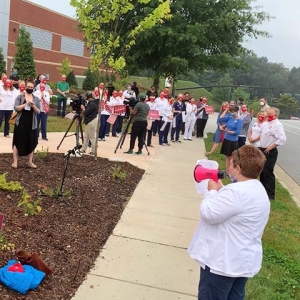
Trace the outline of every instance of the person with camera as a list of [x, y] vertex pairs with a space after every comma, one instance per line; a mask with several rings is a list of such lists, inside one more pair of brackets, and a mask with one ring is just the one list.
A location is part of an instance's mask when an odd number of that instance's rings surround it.
[[85, 153], [87, 149], [90, 140], [91, 151], [88, 155], [94, 155], [95, 144], [96, 136], [97, 125], [98, 105], [98, 101], [93, 98], [93, 94], [91, 91], [87, 91], [86, 94], [87, 105], [86, 106], [82, 104], [81, 105], [81, 110], [83, 111], [85, 128], [84, 141], [81, 151], [83, 153]]
[[136, 94], [135, 93], [133, 89], [132, 91], [132, 87], [129, 83], [127, 86], [127, 91], [126, 89], [123, 93], [124, 103], [126, 106], [126, 112], [125, 116], [128, 118], [130, 114], [130, 101], [131, 99], [135, 99], [136, 98]]
[[133, 115], [133, 122], [131, 130], [130, 146], [128, 151], [124, 152], [126, 154], [133, 154], [133, 150], [135, 145], [136, 138], [138, 138], [138, 151], [134, 153], [138, 154], [136, 155], [141, 155], [142, 153], [142, 149], [145, 142], [145, 138], [147, 127], [147, 119], [150, 108], [148, 104], [146, 103], [145, 102], [146, 98], [146, 94], [142, 93], [141, 95], [140, 93], [140, 101], [133, 107], [135, 108], [130, 107], [130, 114]]
[[208, 180], [208, 190], [200, 204], [200, 220], [188, 249], [190, 256], [200, 264], [200, 280], [198, 288], [198, 300], [243, 300], [245, 296], [245, 287], [248, 279], [256, 275], [261, 268], [263, 254], [261, 241], [264, 230], [267, 224], [270, 212], [270, 203], [266, 192], [261, 182], [257, 179], [264, 166], [265, 158], [263, 154], [256, 146], [246, 145], [232, 153], [228, 169], [228, 173], [235, 178], [236, 182], [223, 186], [221, 181]]
[[[240, 120], [238, 115], [239, 107], [236, 105], [231, 106], [231, 105], [225, 109], [221, 115], [219, 119], [219, 123], [223, 123], [222, 128], [222, 129], [225, 133], [224, 138], [220, 152], [220, 153], [225, 155], [226, 157], [226, 172], [228, 173], [229, 166], [230, 164], [232, 152], [237, 149], [238, 149], [238, 136], [242, 128], [243, 123], [241, 118]], [[229, 116], [228, 114], [229, 111]]]

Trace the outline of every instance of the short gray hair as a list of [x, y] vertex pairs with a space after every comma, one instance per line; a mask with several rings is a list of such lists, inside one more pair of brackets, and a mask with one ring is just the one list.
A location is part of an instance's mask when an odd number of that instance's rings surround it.
[[270, 107], [269, 110], [274, 110], [275, 113], [278, 118], [280, 114], [280, 110], [278, 108], [274, 107]]

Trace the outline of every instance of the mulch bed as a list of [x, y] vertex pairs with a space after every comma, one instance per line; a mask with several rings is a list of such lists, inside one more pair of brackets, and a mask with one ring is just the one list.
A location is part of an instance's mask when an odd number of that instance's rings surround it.
[[[137, 184], [145, 171], [126, 163], [111, 162], [106, 159], [99, 158], [95, 161], [94, 157], [85, 155], [80, 158], [70, 157], [66, 178], [64, 182], [63, 191], [71, 191], [71, 197], [66, 199], [68, 206], [59, 198], [53, 198], [48, 196], [42, 197], [41, 204], [42, 210], [39, 214], [25, 217], [22, 208], [16, 206], [22, 197], [22, 192], [0, 191], [0, 212], [5, 215], [2, 232], [6, 235], [7, 241], [15, 244], [15, 249], [25, 250], [31, 252], [36, 252], [53, 271], [51, 275], [46, 278], [36, 290], [28, 292], [26, 296], [17, 293], [0, 284], [0, 299], [42, 299], [46, 300], [71, 299], [93, 265], [101, 249], [112, 232]], [[46, 157], [35, 154], [34, 161], [39, 169], [30, 169], [26, 167], [27, 160], [21, 156], [17, 170], [10, 168], [12, 161], [12, 154], [0, 154], [1, 159], [0, 174], [7, 172], [7, 181], [19, 181], [33, 199], [38, 199], [41, 189], [49, 188], [54, 189], [60, 187], [65, 163], [63, 154], [48, 153]], [[112, 177], [111, 169], [116, 166], [120, 166], [127, 175], [125, 180]], [[16, 259], [11, 252], [0, 251], [0, 267], [4, 266], [9, 259]]]

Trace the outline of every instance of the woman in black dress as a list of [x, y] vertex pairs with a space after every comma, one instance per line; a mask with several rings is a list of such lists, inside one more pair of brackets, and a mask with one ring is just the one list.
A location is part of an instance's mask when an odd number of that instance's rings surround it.
[[12, 168], [17, 168], [18, 160], [18, 156], [28, 156], [28, 167], [33, 168], [38, 168], [33, 162], [33, 153], [38, 143], [38, 136], [37, 115], [40, 111], [40, 99], [32, 94], [34, 90], [35, 85], [33, 79], [28, 79], [26, 82], [26, 87], [24, 95], [21, 94], [16, 98], [14, 108], [18, 113], [16, 120], [14, 131], [13, 142], [13, 159]]

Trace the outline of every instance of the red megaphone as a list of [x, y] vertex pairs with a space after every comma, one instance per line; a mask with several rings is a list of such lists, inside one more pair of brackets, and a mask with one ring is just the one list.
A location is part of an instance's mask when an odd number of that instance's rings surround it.
[[223, 179], [227, 177], [227, 173], [224, 171], [216, 169], [212, 169], [204, 168], [203, 166], [199, 165], [197, 165], [194, 170], [194, 177], [196, 182], [198, 183], [206, 179], [211, 179], [217, 182], [219, 179]]

